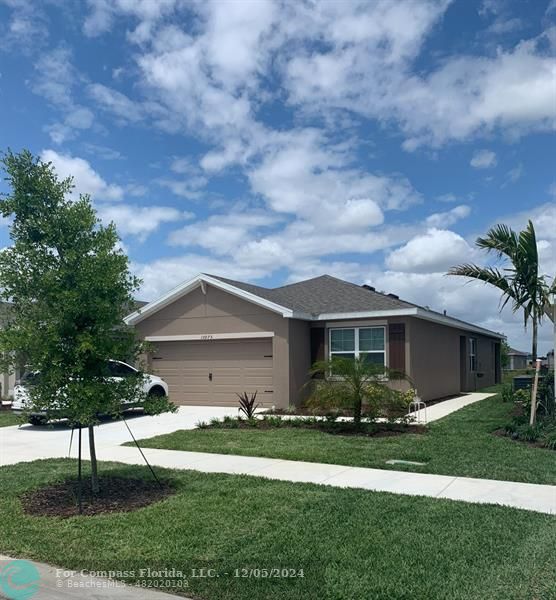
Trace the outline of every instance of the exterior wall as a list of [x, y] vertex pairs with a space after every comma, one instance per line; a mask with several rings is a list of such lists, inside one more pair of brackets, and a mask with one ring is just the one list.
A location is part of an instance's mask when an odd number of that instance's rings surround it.
[[527, 356], [521, 355], [509, 354], [509, 364], [508, 366], [509, 370], [520, 370], [528, 368], [527, 360]]
[[289, 319], [289, 344], [290, 366], [290, 404], [300, 405], [307, 396], [308, 391], [305, 385], [309, 380], [309, 371], [311, 367], [310, 326], [310, 322], [294, 319]]
[[[473, 391], [496, 383], [495, 345], [499, 340], [424, 320], [413, 318], [410, 325], [411, 367], [410, 375], [414, 379], [419, 395], [426, 401], [460, 393], [462, 391]], [[469, 369], [469, 337], [477, 338], [477, 371], [473, 373]], [[483, 373], [483, 377], [478, 377], [476, 373]]]
[[196, 289], [138, 323], [136, 328], [142, 338], [157, 335], [172, 335], [237, 333], [267, 331], [274, 331], [273, 344], [273, 404], [278, 407], [287, 407], [290, 401], [289, 320], [279, 315], [207, 284], [204, 295], [200, 287]]
[[[405, 369], [404, 367], [405, 374], [411, 377], [411, 362], [409, 333], [410, 325], [410, 319], [406, 317], [389, 317], [391, 318], [373, 319], [349, 320], [341, 320], [327, 321], [325, 324], [324, 349], [324, 358], [329, 359], [329, 331], [331, 328], [346, 327], [384, 326], [386, 328], [385, 335], [385, 348], [386, 366], [390, 367], [389, 325], [394, 324], [403, 324], [405, 327]], [[405, 391], [413, 385], [410, 381], [391, 381], [389, 385], [394, 389]], [[312, 327], [322, 327], [321, 323], [314, 323]]]
[[15, 371], [8, 373], [1, 373], [0, 376], [1, 393], [1, 397], [6, 399], [9, 398], [13, 398], [15, 382], [16, 382], [17, 376]]

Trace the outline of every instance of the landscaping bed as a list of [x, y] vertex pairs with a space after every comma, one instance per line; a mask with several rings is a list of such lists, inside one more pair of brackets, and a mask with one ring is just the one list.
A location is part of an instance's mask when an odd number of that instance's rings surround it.
[[[136, 510], [163, 499], [175, 492], [168, 482], [159, 483], [153, 480], [109, 476], [100, 478], [100, 491], [96, 494], [92, 493], [90, 478], [85, 478], [82, 483], [82, 514], [89, 515]], [[73, 479], [62, 482], [56, 483], [28, 492], [21, 497], [21, 501], [24, 512], [31, 515], [42, 516], [71, 517], [79, 514], [78, 505], [78, 481]]]
[[[411, 433], [386, 437], [372, 437], [329, 434], [315, 429], [284, 427], [263, 429], [253, 428], [212, 428], [178, 431], [140, 441], [142, 446], [156, 448], [253, 456], [398, 470], [556, 485], [556, 453], [550, 450], [516, 443], [510, 439], [492, 435], [495, 431], [504, 427], [511, 417], [512, 405], [496, 396], [472, 404], [438, 421], [429, 424], [424, 434], [415, 435]], [[427, 465], [387, 465], [387, 460], [401, 460], [425, 463]]]
[[426, 427], [422, 425], [403, 423], [374, 422], [365, 420], [358, 424], [353, 423], [353, 421], [339, 421], [335, 419], [323, 419], [316, 417], [301, 417], [283, 418], [279, 416], [264, 416], [260, 418], [247, 419], [231, 417], [225, 417], [221, 419], [214, 419], [207, 423], [199, 423], [197, 428], [206, 430], [213, 429], [269, 430], [274, 429], [306, 429], [336, 435], [347, 435], [365, 437], [389, 437], [407, 434], [421, 434], [426, 432]]
[[[556, 519], [551, 516], [502, 507], [323, 486], [267, 480], [263, 478], [157, 469], [159, 476], [172, 481], [175, 493], [136, 511], [61, 519], [39, 517], [25, 513], [21, 498], [33, 490], [65, 481], [75, 476], [76, 461], [58, 459], [0, 467], [0, 552], [9, 556], [34, 559], [73, 570], [105, 571], [114, 570], [131, 573], [123, 580], [202, 600], [328, 600], [369, 598], [451, 600], [522, 600], [553, 598], [556, 587]], [[100, 463], [100, 476], [152, 480], [147, 467]], [[263, 569], [286, 570], [287, 576], [264, 576]], [[165, 577], [163, 570], [183, 570], [184, 577]], [[200, 569], [215, 569], [216, 577], [199, 577]]]
[[[262, 411], [258, 414], [267, 415], [290, 416], [294, 417], [301, 416], [313, 416], [326, 417], [330, 416], [331, 412], [325, 409], [316, 407], [308, 407], [303, 405], [301, 406], [294, 406], [286, 408], [273, 408]], [[456, 394], [447, 396], [426, 402], [426, 406], [429, 407], [443, 402], [449, 400], [460, 397], [465, 394]], [[353, 411], [348, 409], [337, 409], [333, 413], [339, 417], [344, 417], [351, 418], [353, 415]]]

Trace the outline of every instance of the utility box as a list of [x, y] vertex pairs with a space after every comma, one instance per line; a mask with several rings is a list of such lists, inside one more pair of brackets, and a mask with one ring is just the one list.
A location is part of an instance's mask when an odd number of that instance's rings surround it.
[[[517, 376], [513, 378], [513, 387], [514, 391], [522, 389], [531, 389], [533, 384], [534, 379], [534, 375], [520, 375], [522, 376]], [[539, 375], [539, 386], [541, 386], [545, 376], [543, 375]]]

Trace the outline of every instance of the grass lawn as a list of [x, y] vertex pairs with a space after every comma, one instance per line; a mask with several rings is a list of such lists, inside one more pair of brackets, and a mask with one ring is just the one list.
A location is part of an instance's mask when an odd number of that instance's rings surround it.
[[[497, 396], [473, 404], [437, 422], [431, 423], [426, 435], [406, 434], [394, 437], [372, 438], [336, 435], [297, 428], [287, 428], [263, 430], [228, 429], [210, 429], [182, 430], [140, 441], [144, 447], [269, 457], [316, 462], [443, 474], [547, 484], [556, 484], [556, 451], [533, 447], [491, 434], [510, 420], [511, 403], [504, 403]], [[385, 460], [397, 459], [428, 463], [424, 466], [398, 465], [386, 465]]]
[[[390, 600], [436, 599], [449, 600], [547, 600], [556, 598], [556, 519], [551, 516], [500, 507], [267, 480], [252, 477], [158, 470], [173, 481], [178, 494], [136, 512], [64, 519], [24, 515], [18, 496], [27, 490], [75, 475], [75, 461], [56, 459], [0, 468], [0, 552], [13, 556], [36, 559], [71, 569], [105, 570], [180, 569], [190, 574], [192, 569], [213, 568], [221, 575], [213, 578], [189, 578], [189, 587], [182, 593], [206, 600], [332, 600], [384, 598]], [[275, 568], [303, 569], [304, 577], [276, 579], [233, 576], [235, 569]], [[146, 468], [103, 463], [100, 472], [127, 477], [150, 477]]]
[[19, 416], [13, 413], [9, 410], [0, 410], [0, 427], [15, 425], [17, 425], [21, 422]]

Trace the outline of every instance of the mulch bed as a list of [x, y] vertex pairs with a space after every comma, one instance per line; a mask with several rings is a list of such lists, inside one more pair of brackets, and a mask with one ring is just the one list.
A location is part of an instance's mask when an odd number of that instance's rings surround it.
[[[100, 493], [92, 495], [90, 477], [83, 477], [82, 506], [83, 510], [82, 514], [88, 516], [106, 513], [134, 511], [159, 501], [175, 493], [175, 489], [167, 482], [161, 482], [161, 486], [154, 480], [133, 479], [125, 477], [107, 476], [100, 478]], [[67, 518], [79, 515], [78, 506], [78, 483], [76, 479], [63, 482], [36, 489], [21, 496], [21, 502], [25, 513], [36, 516], [47, 516]]]
[[335, 435], [349, 435], [367, 437], [389, 437], [407, 434], [425, 434], [428, 428], [424, 425], [410, 424], [367, 423], [363, 422], [359, 428], [355, 427], [351, 421], [338, 421], [331, 423], [324, 421], [310, 421], [288, 425], [288, 421], [284, 420], [280, 426], [277, 426], [264, 420], [257, 420], [254, 424], [245, 420], [239, 420], [231, 427], [223, 423], [209, 425], [207, 429], [236, 429], [251, 430], [256, 429], [260, 430], [283, 429], [307, 429], [320, 431]]
[[527, 445], [531, 447], [539, 448], [548, 449], [542, 442], [538, 441], [529, 441], [513, 437], [512, 435], [507, 433], [505, 429], [498, 429], [494, 431], [493, 430], [492, 434], [498, 437], [502, 437], [511, 440], [511, 441]]

